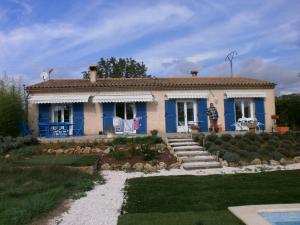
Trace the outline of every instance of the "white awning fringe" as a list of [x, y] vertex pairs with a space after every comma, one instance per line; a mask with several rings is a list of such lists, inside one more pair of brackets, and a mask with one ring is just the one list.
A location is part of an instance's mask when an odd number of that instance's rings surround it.
[[208, 93], [198, 92], [189, 92], [181, 93], [177, 93], [173, 92], [175, 93], [167, 93], [166, 96], [168, 99], [195, 99], [204, 98], [204, 99], [208, 98]]
[[228, 98], [264, 98], [266, 97], [266, 93], [262, 92], [228, 92], [224, 95]]

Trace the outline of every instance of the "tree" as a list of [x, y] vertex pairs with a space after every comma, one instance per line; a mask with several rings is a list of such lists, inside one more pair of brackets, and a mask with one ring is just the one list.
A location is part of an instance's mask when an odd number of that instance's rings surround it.
[[[113, 57], [109, 58], [110, 59], [101, 58], [97, 64], [97, 77], [100, 78], [122, 78], [143, 77], [152, 77], [149, 75], [147, 75], [147, 68], [144, 64], [143, 62], [138, 62], [135, 60], [131, 58], [121, 58], [117, 59]], [[83, 75], [84, 79], [89, 77], [89, 72], [84, 70]]]
[[21, 86], [13, 79], [6, 77], [0, 77], [0, 136], [18, 136], [20, 133], [20, 124], [24, 119], [24, 114], [22, 90]]
[[287, 125], [292, 128], [291, 129], [295, 130], [299, 130], [300, 128], [300, 95], [298, 94], [292, 94], [288, 95], [284, 95], [277, 97], [276, 98], [276, 111], [278, 116], [279, 114], [279, 119], [278, 123], [281, 125]]

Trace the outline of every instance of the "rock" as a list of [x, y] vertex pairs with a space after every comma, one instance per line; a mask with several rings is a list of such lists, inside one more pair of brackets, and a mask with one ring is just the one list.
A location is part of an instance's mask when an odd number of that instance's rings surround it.
[[106, 164], [101, 165], [101, 170], [110, 170], [111, 168], [111, 167], [108, 163], [104, 163]]
[[275, 160], [271, 160], [269, 161], [270, 165], [275, 166], [280, 165], [280, 162], [279, 162]]
[[9, 159], [10, 158], [10, 154], [6, 154], [5, 157], [5, 159]]
[[121, 164], [116, 163], [112, 163], [111, 166], [112, 169], [120, 169], [121, 168]]
[[103, 151], [99, 148], [95, 148], [96, 153], [101, 153]]
[[49, 154], [54, 154], [56, 152], [52, 149], [48, 149], [47, 152]]
[[267, 165], [268, 165], [268, 161], [266, 160], [262, 160], [262, 164]]
[[131, 167], [134, 169], [138, 171], [139, 171], [143, 170], [144, 166], [143, 163], [136, 163]]
[[169, 164], [169, 169], [179, 169], [181, 165], [181, 163], [179, 162], [175, 162], [177, 163], [174, 163], [170, 165]]
[[167, 164], [163, 162], [159, 162], [158, 167], [158, 169], [162, 170], [160, 169], [166, 169], [167, 168]]
[[105, 154], [111, 153], [110, 152], [110, 148], [109, 147], [107, 148], [102, 152]]
[[239, 165], [242, 166], [247, 166], [248, 164], [248, 162], [244, 161], [239, 161]]
[[295, 163], [300, 163], [300, 156], [296, 156], [298, 157], [294, 157], [293, 160]]
[[283, 158], [281, 158], [279, 162], [281, 163], [279, 164], [286, 165], [287, 164], [286, 160]]
[[220, 162], [222, 166], [228, 167], [229, 165], [227, 161], [225, 160], [221, 160]]
[[144, 165], [144, 170], [148, 171], [153, 172], [157, 170], [156, 166], [152, 166], [151, 164], [147, 163]]
[[63, 151], [64, 154], [68, 154], [69, 152], [69, 150], [67, 149]]
[[124, 170], [129, 169], [131, 168], [131, 164], [128, 162], [127, 161], [124, 165], [123, 164], [121, 168]]
[[261, 160], [257, 158], [251, 161], [251, 165], [258, 165], [262, 164]]
[[286, 164], [294, 164], [295, 163], [294, 160], [286, 160]]
[[91, 152], [91, 147], [85, 147], [83, 151], [81, 152], [84, 154], [90, 154]]
[[64, 154], [64, 150], [62, 149], [57, 149], [59, 150], [55, 150], [55, 154], [57, 155], [61, 155]]

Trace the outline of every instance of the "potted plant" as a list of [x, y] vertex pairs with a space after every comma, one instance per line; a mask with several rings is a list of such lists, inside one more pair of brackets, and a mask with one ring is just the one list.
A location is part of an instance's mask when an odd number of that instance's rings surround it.
[[114, 129], [113, 128], [109, 128], [107, 131], [107, 138], [112, 138], [114, 135]]
[[289, 132], [289, 127], [286, 125], [279, 125], [276, 127], [276, 131], [280, 133], [285, 133]]
[[198, 126], [196, 125], [192, 125], [191, 128], [191, 133], [194, 134], [198, 134]]
[[158, 132], [158, 130], [154, 129], [150, 131], [151, 135], [153, 136], [157, 136]]
[[249, 128], [249, 132], [254, 133], [255, 133], [257, 125], [257, 122], [251, 122], [247, 124], [248, 128]]

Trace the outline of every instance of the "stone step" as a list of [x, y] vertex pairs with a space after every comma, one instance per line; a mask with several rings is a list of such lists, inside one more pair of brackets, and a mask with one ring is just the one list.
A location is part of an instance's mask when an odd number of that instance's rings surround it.
[[196, 142], [173, 142], [171, 143], [170, 144], [170, 145], [175, 147], [178, 146], [187, 146], [196, 145], [200, 145]]
[[203, 147], [196, 145], [192, 145], [190, 146], [183, 146], [173, 147], [173, 149], [175, 152], [180, 151], [184, 151], [199, 150], [203, 150]]
[[177, 157], [181, 157], [188, 156], [186, 157], [193, 156], [206, 156], [210, 154], [206, 151], [179, 151], [181, 152], [176, 152]]
[[168, 139], [169, 144], [170, 143], [175, 142], [192, 142], [193, 140], [189, 138], [190, 139], [184, 138], [178, 138], [174, 139]]
[[179, 158], [183, 161], [182, 162], [186, 163], [191, 162], [207, 162], [216, 161], [215, 157], [214, 157], [210, 155], [201, 155], [203, 156], [187, 157], [183, 157]]
[[182, 165], [184, 169], [188, 170], [199, 169], [216, 168], [221, 168], [221, 164], [218, 162], [194, 162], [190, 163], [183, 163]]

